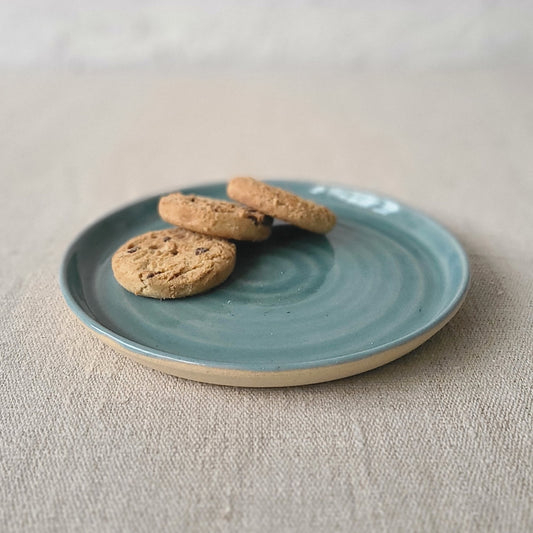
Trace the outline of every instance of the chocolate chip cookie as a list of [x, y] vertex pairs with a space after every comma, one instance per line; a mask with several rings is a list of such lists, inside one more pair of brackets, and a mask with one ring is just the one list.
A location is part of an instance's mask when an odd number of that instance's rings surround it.
[[309, 200], [300, 197], [295, 194], [285, 190], [248, 177], [237, 177], [229, 181], [227, 188], [227, 194], [231, 198], [261, 212], [312, 232], [323, 234], [329, 232], [336, 223], [336, 215], [327, 208]]
[[181, 298], [208, 291], [226, 280], [234, 269], [236, 258], [236, 246], [224, 239], [204, 235], [180, 228], [174, 228], [149, 232], [130, 239], [116, 251], [112, 258], [112, 271], [118, 283], [127, 290], [137, 295], [161, 299]]
[[272, 218], [264, 213], [238, 205], [234, 203], [222, 200], [208, 198], [196, 195], [186, 195], [179, 193], [174, 193], [162, 197], [159, 202], [158, 211], [162, 219], [171, 224], [204, 234], [230, 239], [250, 241], [263, 241], [271, 235]]

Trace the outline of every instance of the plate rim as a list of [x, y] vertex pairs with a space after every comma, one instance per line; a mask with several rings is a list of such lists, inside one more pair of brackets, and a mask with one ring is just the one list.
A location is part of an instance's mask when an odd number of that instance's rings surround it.
[[[238, 381], [245, 381], [247, 387], [253, 373], [253, 381], [258, 381], [258, 375], [276, 375], [338, 367], [351, 363], [355, 364], [370, 360], [393, 351], [396, 355], [389, 360], [401, 357], [427, 340], [448, 323], [462, 305], [470, 287], [471, 281], [470, 263], [467, 253], [455, 235], [444, 225], [431, 216], [422, 211], [392, 197], [376, 192], [339, 184], [292, 179], [264, 179], [265, 182], [277, 186], [292, 184], [302, 185], [311, 188], [323, 185], [327, 189], [338, 188], [344, 191], [371, 194], [382, 200], [389, 200], [396, 203], [401, 208], [425, 219], [442, 231], [453, 245], [460, 260], [461, 270], [461, 278], [454, 294], [442, 311], [421, 327], [387, 343], [356, 352], [336, 355], [313, 361], [288, 362], [282, 370], [260, 369], [245, 369], [240, 363], [199, 359], [177, 353], [172, 353], [150, 347], [131, 340], [111, 330], [90, 316], [78, 303], [69, 286], [67, 272], [70, 260], [84, 238], [106, 220], [145, 202], [155, 201], [161, 196], [169, 193], [154, 194], [129, 202], [100, 216], [75, 235], [63, 255], [60, 266], [59, 277], [60, 288], [67, 305], [81, 323], [102, 340], [115, 349], [124, 352], [143, 364], [154, 367], [172, 364], [179, 366], [196, 367], [192, 373], [196, 375], [199, 369], [209, 370], [207, 378], [214, 372], [241, 374]], [[224, 180], [187, 186], [175, 189], [187, 193], [194, 192], [199, 195], [203, 190], [224, 185]], [[235, 384], [205, 379], [206, 375], [198, 381], [226, 384]], [[361, 372], [386, 364], [388, 360], [360, 371]], [[149, 358], [155, 364], [151, 364], [141, 358]], [[183, 370], [179, 373], [174, 373], [183, 377]], [[307, 381], [312, 384], [318, 380]], [[268, 384], [258, 386], [277, 386]], [[172, 373], [168, 369], [164, 372]]]

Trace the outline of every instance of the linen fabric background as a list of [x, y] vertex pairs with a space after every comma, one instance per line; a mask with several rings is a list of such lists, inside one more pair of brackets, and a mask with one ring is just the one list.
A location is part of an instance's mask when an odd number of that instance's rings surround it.
[[[298, 531], [491, 531], [524, 532], [533, 530], [533, 464], [531, 451], [533, 263], [533, 72], [527, 62], [528, 48], [517, 48], [517, 65], [506, 60], [487, 65], [481, 48], [456, 65], [438, 61], [430, 68], [360, 68], [251, 71], [126, 68], [115, 58], [112, 68], [86, 68], [19, 59], [15, 66], [0, 61], [0, 219], [3, 228], [0, 277], [0, 529], [4, 531]], [[60, 260], [70, 242], [91, 222], [131, 201], [186, 186], [225, 180], [239, 173], [264, 178], [306, 179], [375, 191], [391, 196], [436, 218], [459, 238], [471, 258], [472, 286], [462, 309], [446, 327], [417, 350], [382, 368], [340, 381], [298, 388], [257, 390], [214, 386], [183, 380], [141, 367], [100, 342], [75, 319], [60, 294], [58, 279]]]

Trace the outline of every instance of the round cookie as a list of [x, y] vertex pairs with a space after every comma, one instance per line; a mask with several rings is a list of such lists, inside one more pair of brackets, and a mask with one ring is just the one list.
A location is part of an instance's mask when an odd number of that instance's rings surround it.
[[180, 298], [204, 292], [224, 282], [234, 269], [236, 257], [236, 248], [234, 244], [220, 238], [203, 235], [180, 228], [174, 228], [149, 232], [130, 239], [117, 250], [112, 258], [112, 268], [114, 276], [120, 285], [134, 294], [158, 299]]
[[227, 193], [229, 197], [246, 205], [299, 227], [313, 232], [323, 234], [329, 232], [336, 223], [336, 215], [327, 208], [309, 200], [302, 198], [291, 192], [267, 184], [249, 177], [237, 177], [228, 182]]
[[186, 195], [179, 193], [174, 193], [160, 198], [158, 209], [161, 218], [171, 224], [197, 232], [229, 239], [252, 241], [261, 241], [266, 239], [271, 235], [272, 218], [262, 213], [231, 202], [194, 195]]

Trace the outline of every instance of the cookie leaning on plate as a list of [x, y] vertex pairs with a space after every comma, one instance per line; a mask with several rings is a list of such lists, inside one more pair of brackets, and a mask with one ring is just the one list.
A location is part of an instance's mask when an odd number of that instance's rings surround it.
[[271, 235], [272, 218], [262, 213], [231, 202], [194, 195], [186, 195], [179, 193], [173, 193], [161, 198], [158, 207], [159, 214], [163, 220], [171, 224], [197, 232], [229, 239], [252, 241], [261, 241], [266, 239]]
[[117, 282], [127, 290], [137, 295], [162, 299], [180, 298], [204, 292], [220, 284], [228, 278], [235, 266], [236, 254], [235, 245], [223, 239], [199, 234], [180, 228], [174, 228], [149, 232], [132, 238], [119, 248], [112, 257], [112, 269]]
[[336, 223], [336, 215], [327, 208], [309, 200], [300, 197], [295, 194], [280, 188], [272, 186], [249, 177], [237, 177], [228, 182], [227, 193], [229, 197], [259, 211], [312, 232], [324, 234], [330, 231]]

